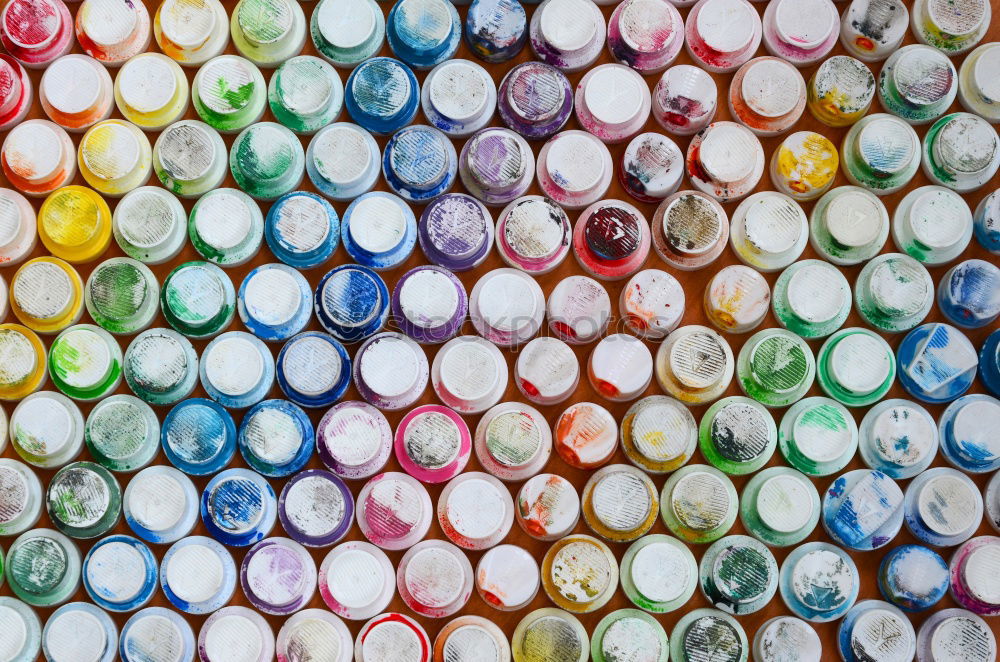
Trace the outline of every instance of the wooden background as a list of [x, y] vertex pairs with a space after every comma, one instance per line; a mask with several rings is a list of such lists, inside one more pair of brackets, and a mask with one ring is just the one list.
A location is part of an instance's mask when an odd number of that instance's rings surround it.
[[[679, 272], [664, 265], [652, 251], [644, 267], [663, 269], [674, 274], [684, 286], [688, 306], [681, 323], [709, 325], [702, 307], [703, 292], [711, 277], [724, 266], [738, 262], [728, 247], [716, 262], [697, 272]], [[529, 606], [517, 612], [500, 612], [487, 605], [475, 592], [459, 614], [477, 614], [494, 621], [509, 637], [522, 617], [532, 610], [553, 605], [541, 590]], [[898, 544], [918, 542], [904, 529], [888, 547], [876, 551], [851, 553], [862, 575], [860, 599], [881, 599], [876, 583], [877, 567], [885, 551]], [[596, 394], [584, 377], [571, 399], [560, 405], [539, 408], [551, 425], [570, 402], [593, 401], [603, 404], [620, 420], [631, 403], [608, 403]], [[738, 617], [750, 640], [768, 618], [789, 613], [777, 594], [768, 606], [757, 613]], [[562, 278], [583, 272], [571, 255], [560, 267], [538, 279], [546, 297]], [[565, 475], [581, 490], [591, 472], [568, 467], [554, 452], [544, 471]], [[598, 612], [579, 616], [589, 633], [600, 619], [613, 610], [633, 606], [619, 588], [612, 600]], [[549, 544], [531, 539], [515, 524], [504, 542], [523, 546], [540, 561]], [[816, 121], [807, 111], [793, 130], [815, 130], [831, 139], [839, 147], [847, 130], [829, 128]], [[246, 265], [226, 270], [237, 288], [251, 268], [276, 260], [264, 244], [260, 253]], [[494, 250], [479, 268], [459, 275], [468, 292], [486, 271], [505, 266]], [[683, 609], [657, 617], [670, 635], [678, 619], [689, 609], [709, 606], [699, 591]], [[824, 659], [836, 659], [836, 623], [814, 625], [824, 645]], [[418, 248], [401, 267], [382, 274], [391, 290], [402, 273], [427, 261]], [[172, 267], [184, 261], [200, 259], [189, 243], [171, 263], [151, 267], [161, 283]], [[484, 65], [497, 83], [514, 64], [533, 58], [527, 46], [512, 62]], [[326, 270], [351, 260], [340, 246], [330, 262], [304, 274], [314, 286]], [[720, 96], [717, 120], [730, 120], [725, 98], [732, 74], [714, 75]], [[650, 220], [657, 206], [637, 202], [626, 195], [615, 177], [606, 198], [621, 198], [639, 207]], [[930, 183], [920, 171], [905, 191], [882, 198], [891, 214], [906, 191]], [[623, 328], [617, 309], [618, 296], [625, 281], [605, 284], [615, 308], [610, 329]], [[1000, 185], [999, 175], [980, 190], [965, 196], [971, 208]], [[983, 42], [1000, 40], [1000, 0], [991, 0], [995, 20]], [[979, 258], [998, 261], [973, 240], [960, 259]], [[45, 118], [36, 96], [41, 70], [29, 70], [36, 94], [29, 118]], [[433, 639], [448, 619], [417, 618]], [[978, 349], [996, 324], [967, 333]], [[749, 335], [725, 334], [736, 355]], [[593, 344], [575, 347], [583, 372]], [[388, 609], [414, 616], [396, 595]], [[780, 142], [781, 137], [762, 140], [768, 158]], [[625, 144], [610, 146], [617, 172]], [[524, 400], [511, 381], [503, 400]], [[463, 40], [455, 57], [476, 60]], [[852, 287], [861, 266], [842, 268]], [[205, 616], [186, 616], [197, 635]], [[429, 385], [418, 404], [438, 402]], [[159, 589], [150, 604], [172, 607]], [[806, 540], [829, 540], [821, 525]], [[98, 261], [77, 267], [84, 281]], [[886, 397], [910, 397], [897, 383]], [[832, 482], [833, 477], [812, 479], [821, 492]], [[431, 538], [445, 538], [435, 520], [427, 536]], [[329, 549], [315, 549], [311, 551], [318, 567]], [[444, 485], [432, 485], [427, 487], [435, 504]], [[949, 267], [930, 268], [935, 285]], [[853, 310], [844, 327], [864, 325]], [[884, 334], [891, 346], [896, 349], [903, 335]], [[777, 548], [773, 550], [780, 565], [791, 548]], [[238, 588], [230, 604], [249, 605]], [[114, 241], [104, 258], [124, 255]], [[308, 21], [317, 2], [301, 2]], [[756, 191], [773, 189], [766, 172]], [[268, 616], [276, 635], [285, 619]], [[628, 544], [610, 543], [619, 560]], [[858, 454], [844, 470], [864, 468]], [[916, 629], [927, 616], [927, 612], [910, 616]], [[926, 321], [944, 321], [935, 305]], [[406, 412], [386, 413], [394, 427]], [[659, 518], [650, 533], [669, 533]], [[246, 548], [230, 549], [237, 563], [243, 559]], [[325, 608], [317, 591], [308, 607]], [[111, 614], [120, 628], [131, 614]], [[346, 539], [364, 539], [355, 524]], [[750, 476], [732, 478], [740, 492]], [[984, 487], [989, 475], [971, 476], [979, 487]], [[122, 519], [113, 532], [132, 534]], [[956, 607], [949, 595], [939, 603], [938, 608]], [[644, 130], [663, 132], [651, 117]], [[78, 541], [81, 554], [85, 554], [94, 541]], [[770, 312], [760, 328], [778, 325]], [[38, 470], [45, 486], [55, 472]], [[735, 379], [725, 395], [741, 395]], [[474, 568], [482, 552], [466, 552]], [[977, 534], [982, 535], [994, 533], [984, 520]], [[193, 477], [198, 489], [204, 489], [208, 477]], [[158, 4], [155, 0], [144, 0], [152, 17]], [[662, 393], [654, 380], [644, 395]], [[683, 49], [675, 64], [692, 63]], [[279, 493], [286, 480], [271, 480], [275, 493]], [[474, 430], [480, 416], [466, 416], [470, 429]], [[356, 497], [363, 483], [355, 480], [349, 486]], [[222, 0], [231, 16], [237, 0]], [[481, 470], [474, 454], [466, 470]], [[429, 363], [439, 346], [425, 346]], [[611, 462], [628, 462], [619, 448]], [[404, 552], [387, 552], [395, 566]], [[785, 464], [777, 451], [768, 466]], [[158, 560], [168, 546], [152, 545]], [[73, 600], [89, 601], [82, 586]], [[690, 138], [673, 137], [683, 151]], [[363, 623], [347, 621], [354, 636]], [[652, 75], [645, 78], [652, 90], [660, 76]], [[344, 399], [360, 399], [352, 385]], [[322, 464], [314, 454], [308, 466], [321, 469]], [[17, 458], [9, 444], [0, 456]], [[931, 405], [927, 407], [936, 418], [944, 407]], [[854, 409], [855, 420], [860, 423], [866, 409]], [[7, 267], [0, 272], [9, 281], [15, 268]], [[699, 422], [706, 407], [691, 408]], [[323, 410], [309, 412], [314, 424], [322, 416]], [[317, 54], [309, 39], [302, 53]], [[705, 546], [693, 545], [693, 553], [700, 559]], [[807, 80], [816, 69], [816, 65], [801, 70]], [[514, 351], [505, 351], [513, 375]], [[581, 519], [575, 532], [591, 533]], [[978, 378], [970, 392], [985, 392]], [[246, 466], [238, 452], [231, 466]], [[666, 476], [653, 476], [656, 486], [661, 489]], [[200, 521], [193, 535], [208, 535]], [[168, 326], [159, 313], [152, 326]], [[746, 533], [738, 520], [730, 533]], [[342, 215], [348, 203], [334, 202], [337, 211]], [[835, 186], [850, 184], [839, 172]], [[200, 353], [207, 341], [195, 339], [194, 345]], [[124, 489], [130, 475], [116, 474]], [[808, 245], [801, 258], [817, 257]], [[393, 457], [385, 469], [401, 470]], [[613, 61], [604, 49], [598, 63]], [[575, 87], [584, 72], [569, 75]], [[392, 6], [387, 0], [379, 4], [386, 15]], [[476, 333], [467, 319], [462, 333]], [[43, 623], [53, 609], [39, 609]], [[891, 237], [882, 252], [895, 252]], [[268, 397], [284, 397], [275, 385]], [[316, 191], [306, 177], [301, 189]], [[37, 527], [51, 526], [44, 513]], [[237, 317], [229, 329], [244, 330]], [[0, 537], [0, 545], [6, 549], [13, 540]], [[581, 128], [573, 117], [565, 129]], [[161, 452], [153, 463], [169, 464]], [[764, 274], [772, 287], [778, 274]], [[33, 256], [46, 254], [40, 241]], [[236, 187], [232, 177], [227, 175], [224, 186]], [[758, 1], [754, 6], [762, 15], [766, 4]], [[605, 17], [609, 17], [614, 6], [602, 6]], [[816, 384], [807, 395], [823, 395]], [[809, 341], [815, 353], [823, 340]], [[271, 535], [284, 535], [279, 522]], [[953, 549], [939, 549], [946, 561]], [[161, 420], [169, 408], [156, 407]], [[190, 81], [197, 69], [184, 68]], [[124, 381], [116, 392], [130, 393]], [[200, 385], [192, 396], [206, 397]], [[0, 595], [12, 595], [8, 586], [2, 586]], [[877, 76], [882, 63], [869, 65]], [[916, 129], [921, 138], [929, 127], [921, 126]], [[131, 338], [119, 338], [123, 351]], [[777, 423], [785, 410], [773, 410]], [[521, 483], [509, 483], [513, 496]], [[990, 623], [1000, 638], [1000, 628], [995, 620]], [[881, 112], [877, 98], [870, 112]], [[704, 462], [699, 452], [689, 462]], [[75, 15], [79, 3], [70, 3], [70, 11]], [[908, 32], [904, 43], [914, 43], [913, 35]], [[943, 459], [938, 455], [933, 465], [944, 466]], [[530, 17], [537, 5], [525, 5]], [[198, 119], [193, 108], [184, 117]], [[229, 148], [234, 136], [222, 136]], [[272, 353], [276, 356], [281, 344], [272, 344]], [[350, 71], [338, 69], [345, 82]], [[837, 8], [843, 12], [848, 3], [839, 1]], [[953, 58], [957, 69], [965, 56]], [[949, 112], [962, 110], [957, 100]], [[542, 193], [534, 183], [528, 193]], [[233, 412], [238, 426], [243, 412]], [[262, 120], [275, 121], [269, 110]], [[393, 55], [386, 44], [380, 54]], [[737, 204], [724, 205], [730, 215]], [[839, 43], [831, 54], [844, 53]], [[74, 183], [86, 185], [79, 173]], [[93, 405], [83, 404], [85, 417]], [[237, 53], [231, 42], [225, 52]], [[345, 110], [339, 120], [351, 121]], [[541, 142], [531, 143], [537, 155]], [[387, 190], [381, 178], [376, 189]], [[314, 318], [308, 328], [320, 329]], [[467, 6], [458, 7], [463, 20]], [[762, 44], [756, 55], [767, 55]], [[416, 72], [421, 83], [427, 72]], [[814, 203], [804, 203], [808, 215]], [[571, 221], [575, 222], [579, 213], [570, 212]], [[6, 403], [8, 415], [16, 403]], [[650, 350], [655, 354], [657, 343], [649, 343]], [[681, 189], [692, 188], [685, 178]], [[151, 144], [159, 134], [149, 132]], [[36, 211], [42, 200], [32, 199]], [[260, 203], [265, 215], [270, 204]], [[71, 134], [76, 145], [81, 134]], [[90, 459], [85, 448], [80, 459]], [[193, 201], [185, 200], [185, 208], [189, 210]], [[358, 345], [348, 347], [353, 356]], [[149, 50], [158, 50], [154, 39]], [[122, 117], [116, 108], [111, 117]], [[419, 114], [414, 123], [426, 121]], [[496, 115], [491, 124], [501, 125]], [[377, 138], [382, 148], [386, 138]], [[118, 201], [109, 198], [112, 209]], [[266, 80], [273, 71], [264, 70]], [[310, 137], [302, 137], [303, 148]], [[85, 314], [81, 322], [92, 322]], [[159, 184], [154, 175], [149, 183]], [[458, 181], [453, 191], [462, 190]], [[42, 338], [48, 346], [51, 336]], [[77, 44], [72, 52], [82, 52]], [[681, 9], [686, 18], [689, 9]]]

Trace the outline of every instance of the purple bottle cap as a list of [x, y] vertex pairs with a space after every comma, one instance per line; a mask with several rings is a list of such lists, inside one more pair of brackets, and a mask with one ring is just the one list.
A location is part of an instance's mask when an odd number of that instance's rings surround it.
[[523, 480], [539, 472], [551, 456], [552, 440], [550, 427], [543, 415], [535, 408], [521, 402], [505, 402], [492, 407], [482, 416], [475, 430], [474, 449], [480, 464], [484, 469], [501, 480], [512, 481]]
[[396, 323], [403, 332], [415, 341], [426, 344], [442, 343], [454, 337], [460, 330], [468, 309], [468, 298], [464, 286], [452, 272], [436, 266], [419, 266], [405, 273], [397, 283], [392, 296], [392, 310]]
[[530, 140], [544, 139], [561, 130], [568, 120], [573, 108], [573, 95], [570, 83], [564, 74], [553, 66], [540, 62], [525, 62], [514, 67], [502, 80], [498, 93], [498, 111], [503, 122], [509, 128]]
[[445, 487], [438, 500], [437, 517], [442, 530], [451, 541], [460, 547], [471, 550], [483, 550], [494, 546], [506, 537], [513, 523], [514, 515], [514, 503], [509, 491], [497, 478], [481, 472], [467, 472], [454, 477]]
[[424, 483], [440, 483], [451, 479], [465, 468], [471, 453], [471, 435], [465, 421], [453, 410], [444, 406], [431, 404], [417, 407], [406, 414], [397, 427], [394, 446], [397, 459], [404, 470]]
[[663, 134], [648, 132], [636, 136], [628, 145], [622, 157], [619, 173], [619, 180], [629, 195], [642, 202], [657, 203], [678, 190], [684, 173], [684, 156], [675, 142]]
[[324, 464], [336, 475], [344, 479], [364, 479], [378, 473], [385, 465], [392, 451], [392, 430], [384, 415], [373, 406], [359, 401], [346, 401], [333, 406], [322, 418], [317, 426], [317, 453]]
[[607, 192], [613, 176], [613, 160], [607, 147], [598, 137], [586, 131], [568, 130], [556, 135], [542, 146], [537, 163], [537, 180], [542, 191], [564, 208], [572, 210], [581, 209], [600, 200]]
[[522, 394], [534, 403], [541, 405], [553, 405], [564, 401], [572, 395], [578, 385], [580, 373], [578, 360], [572, 348], [560, 339], [549, 337], [540, 337], [532, 340], [520, 351], [515, 366], [515, 383]]
[[613, 58], [643, 74], [658, 73], [674, 62], [683, 45], [684, 37], [683, 20], [675, 7], [665, 0], [626, 0], [617, 6], [611, 16], [608, 26], [608, 46]]
[[654, 340], [661, 340], [678, 327], [685, 310], [685, 294], [683, 288], [676, 278], [664, 271], [656, 269], [646, 269], [635, 274], [621, 291], [619, 302], [620, 313], [630, 328], [641, 337]]
[[425, 390], [429, 374], [428, 363], [423, 349], [411, 337], [395, 332], [384, 332], [371, 337], [363, 343], [356, 353], [353, 370], [354, 384], [365, 400], [377, 408], [385, 410], [398, 410], [408, 407], [418, 400]]
[[395, 573], [391, 562], [383, 551], [370, 543], [362, 541], [350, 541], [342, 543], [331, 550], [320, 564], [318, 582], [320, 595], [330, 610], [341, 617], [356, 620], [368, 619], [384, 610], [391, 600], [395, 590]]
[[532, 181], [535, 165], [533, 152], [525, 139], [514, 131], [498, 127], [482, 129], [465, 143], [459, 159], [459, 173], [465, 189], [487, 205], [495, 206], [504, 205], [521, 196], [526, 192]]
[[296, 541], [309, 547], [325, 547], [336, 543], [349, 531], [354, 515], [354, 502], [352, 494], [343, 481], [335, 475], [324, 470], [310, 469], [297, 474], [290, 479], [282, 490], [278, 502], [278, 515], [284, 529]]
[[544, 295], [536, 280], [521, 270], [502, 268], [489, 271], [474, 285], [470, 298], [469, 310], [472, 324], [480, 335], [495, 344], [506, 347], [517, 346], [529, 340], [537, 334], [542, 324], [545, 306]]
[[443, 403], [461, 413], [476, 414], [487, 410], [498, 402], [506, 390], [508, 379], [508, 368], [505, 358], [496, 345], [480, 337], [464, 335], [449, 340], [437, 353], [432, 364], [432, 382], [435, 392]]
[[410, 475], [398, 472], [385, 472], [374, 477], [362, 487], [357, 500], [357, 521], [362, 533], [372, 543], [386, 550], [408, 549], [426, 535], [433, 517], [433, 510], [429, 494], [421, 482]]
[[603, 14], [598, 6], [590, 0], [545, 0], [533, 13], [529, 28], [530, 43], [532, 50], [538, 59], [567, 72], [579, 71], [588, 67], [597, 60], [604, 44], [606, 26]]
[[532, 195], [520, 198], [512, 202], [501, 212], [497, 224], [497, 250], [501, 257], [508, 265], [531, 274], [543, 274], [555, 269], [565, 258], [569, 251], [572, 228], [568, 217], [563, 209], [551, 200], [542, 196]]
[[584, 344], [594, 341], [603, 335], [609, 323], [611, 311], [611, 301], [606, 289], [597, 281], [587, 276], [573, 275], [561, 280], [550, 294], [546, 306], [549, 328], [558, 337], [571, 344]]
[[494, 229], [492, 215], [481, 202], [466, 194], [453, 193], [443, 195], [430, 202], [422, 213], [418, 227], [418, 239], [425, 256], [434, 264], [456, 272], [473, 269], [485, 260], [492, 246]]
[[245, 556], [241, 565], [240, 578], [242, 589], [248, 600], [260, 611], [274, 615], [285, 615], [301, 609], [312, 597], [316, 589], [317, 577], [315, 564], [310, 554], [303, 546], [288, 538], [276, 537], [263, 540], [252, 547]]

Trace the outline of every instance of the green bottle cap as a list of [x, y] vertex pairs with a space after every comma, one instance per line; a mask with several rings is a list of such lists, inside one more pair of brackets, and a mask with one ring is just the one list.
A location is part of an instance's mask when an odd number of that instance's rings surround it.
[[220, 186], [227, 173], [227, 149], [219, 133], [209, 125], [197, 120], [181, 120], [170, 125], [160, 134], [154, 145], [152, 155], [154, 171], [163, 186], [179, 196], [186, 198], [195, 198]]
[[595, 662], [618, 662], [624, 660], [642, 660], [646, 662], [667, 662], [669, 658], [669, 649], [667, 635], [662, 625], [651, 615], [636, 609], [620, 609], [610, 613], [601, 620], [595, 628], [591, 640], [591, 659]]
[[58, 335], [51, 344], [48, 359], [49, 374], [54, 385], [67, 396], [76, 400], [85, 401], [98, 400], [113, 392], [119, 385], [122, 375], [122, 353], [117, 341], [105, 330], [95, 325], [81, 324], [69, 327]]
[[822, 389], [827, 395], [849, 407], [859, 407], [871, 405], [884, 397], [891, 387], [895, 378], [896, 364], [893, 350], [883, 338], [870, 330], [859, 328], [849, 328], [837, 332], [824, 343], [819, 352], [817, 362], [817, 378]]
[[92, 409], [85, 424], [84, 439], [91, 456], [104, 467], [115, 472], [132, 472], [147, 466], [154, 458], [159, 449], [160, 437], [159, 421], [154, 411], [145, 403], [132, 395], [113, 395], [103, 400]]
[[858, 447], [858, 426], [849, 411], [840, 403], [825, 397], [810, 397], [797, 402], [788, 409], [779, 424], [779, 447], [782, 454], [791, 466], [806, 474], [813, 476], [826, 476], [840, 471], [851, 461]]
[[887, 195], [898, 191], [908, 184], [920, 167], [920, 140], [913, 128], [900, 118], [884, 113], [876, 113], [863, 118], [851, 127], [844, 139], [841, 151], [841, 167], [848, 180], [853, 184], [867, 189], [878, 195]]
[[385, 26], [383, 12], [374, 0], [322, 0], [316, 7], [312, 14], [310, 24], [311, 37], [317, 51], [335, 66], [342, 67], [351, 67], [377, 54], [381, 48], [385, 38]]
[[199, 117], [212, 128], [224, 133], [235, 133], [260, 120], [266, 105], [266, 83], [260, 70], [249, 60], [235, 55], [220, 55], [203, 64], [195, 75], [191, 89], [193, 105]]
[[235, 290], [228, 275], [216, 265], [208, 262], [186, 262], [174, 268], [166, 278], [161, 289], [161, 307], [165, 320], [176, 330], [187, 337], [204, 338], [214, 336], [229, 326], [235, 314], [236, 304]]
[[782, 407], [790, 405], [803, 397], [813, 383], [816, 367], [812, 351], [803, 339], [789, 331], [782, 329], [769, 328], [754, 334], [742, 347], [737, 360], [737, 374], [739, 383], [744, 394], [768, 407]]
[[63, 394], [53, 391], [39, 391], [26, 397], [19, 403], [10, 416], [10, 435], [12, 446], [25, 462], [37, 467], [55, 468], [65, 465], [78, 455], [83, 445], [83, 434], [84, 422], [79, 407]]
[[773, 312], [781, 326], [804, 338], [818, 338], [828, 336], [842, 326], [850, 313], [852, 300], [850, 285], [840, 270], [825, 261], [809, 259], [796, 262], [784, 270], [775, 283], [772, 299]]
[[714, 607], [731, 614], [740, 615], [753, 613], [765, 607], [775, 595], [778, 587], [778, 566], [774, 556], [768, 548], [756, 539], [743, 535], [731, 535], [715, 542], [707, 549], [702, 557], [699, 568], [700, 586], [703, 594]]
[[867, 324], [882, 331], [891, 332], [908, 331], [922, 322], [934, 304], [934, 283], [927, 269], [918, 261], [910, 256], [898, 253], [886, 253], [876, 257], [863, 266], [855, 284], [855, 304], [857, 311]]
[[765, 469], [752, 477], [743, 489], [740, 507], [740, 519], [748, 533], [769, 546], [782, 547], [794, 545], [808, 537], [816, 527], [821, 511], [819, 496], [815, 487], [805, 475], [792, 468], [778, 466]]
[[942, 186], [923, 186], [909, 192], [898, 204], [893, 216], [892, 231], [893, 241], [897, 248], [928, 266], [939, 266], [952, 261], [962, 254], [971, 241], [973, 232], [973, 215], [969, 205], [960, 194]]
[[153, 328], [139, 334], [130, 343], [124, 355], [124, 377], [129, 387], [138, 398], [153, 405], [171, 405], [188, 396], [193, 390], [198, 380], [198, 357], [189, 340], [173, 330], [164, 328]]
[[238, 266], [245, 263], [258, 253], [263, 239], [264, 219], [258, 204], [247, 194], [232, 188], [223, 188], [208, 192], [197, 201], [191, 211], [188, 223], [188, 232], [193, 246], [204, 259], [224, 267]]
[[288, 128], [273, 122], [260, 122], [246, 128], [233, 142], [230, 153], [230, 170], [239, 188], [258, 200], [273, 200], [296, 189], [302, 181], [305, 170], [305, 155], [300, 139]]
[[89, 314], [98, 325], [113, 334], [130, 335], [137, 333], [148, 327], [159, 310], [159, 285], [152, 271], [142, 263], [131, 258], [115, 257], [104, 261], [93, 270], [85, 286], [85, 305]]
[[699, 444], [703, 457], [716, 468], [730, 475], [741, 475], [755, 472], [769, 461], [777, 446], [777, 427], [770, 412], [758, 402], [747, 397], [733, 396], [719, 400], [711, 406], [703, 416], [699, 429]]
[[233, 43], [240, 53], [261, 67], [272, 68], [300, 52], [304, 44], [306, 36], [306, 20], [300, 4], [294, 0], [240, 0], [231, 15], [230, 27]]
[[665, 613], [673, 611], [686, 604], [696, 590], [698, 574], [697, 562], [688, 546], [674, 537], [662, 534], [650, 534], [642, 537], [628, 547], [621, 561], [620, 578], [623, 591], [632, 603], [643, 610], [653, 613]]
[[46, 491], [46, 508], [53, 525], [64, 534], [76, 539], [88, 539], [101, 536], [114, 528], [120, 518], [122, 493], [118, 482], [108, 470], [96, 463], [83, 461], [69, 464], [58, 471], [51, 480]]
[[855, 186], [841, 186], [830, 191], [817, 201], [810, 216], [810, 242], [814, 250], [827, 261], [840, 266], [848, 266], [867, 261], [879, 253], [884, 245], [888, 236], [890, 223], [887, 209], [877, 196], [863, 188]]
[[668, 529], [681, 540], [691, 543], [709, 543], [725, 535], [735, 521], [738, 509], [738, 496], [732, 481], [719, 470], [705, 464], [697, 464], [684, 466], [668, 478], [661, 493], [660, 505], [661, 515]]
[[50, 607], [58, 605], [70, 599], [80, 586], [81, 574], [81, 556], [76, 544], [58, 531], [43, 528], [29, 531], [23, 534], [12, 543], [8, 553], [7, 581], [12, 592], [25, 603], [38, 607]]
[[971, 113], [960, 112], [946, 115], [933, 124], [924, 136], [922, 164], [925, 175], [934, 183], [950, 188], [959, 193], [967, 193], [979, 189], [992, 179], [1000, 167], [1000, 139], [995, 128], [984, 119]]
[[312, 134], [336, 120], [342, 111], [344, 96], [343, 84], [335, 69], [319, 57], [304, 55], [291, 58], [283, 63], [271, 77], [268, 88], [268, 102], [273, 115], [282, 124], [298, 134]]
[[958, 74], [948, 56], [935, 48], [917, 43], [902, 47], [891, 54], [882, 66], [878, 83], [879, 101], [884, 109], [913, 125], [926, 124], [941, 116], [953, 103], [958, 91]]
[[670, 635], [670, 659], [674, 662], [699, 662], [710, 659], [714, 662], [747, 662], [749, 655], [749, 642], [743, 628], [733, 616], [720, 610], [703, 608], [689, 611], [678, 621]]

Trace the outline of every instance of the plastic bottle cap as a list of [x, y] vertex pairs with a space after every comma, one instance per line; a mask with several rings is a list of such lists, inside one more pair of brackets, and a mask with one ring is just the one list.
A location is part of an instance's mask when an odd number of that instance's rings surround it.
[[849, 303], [849, 290], [842, 287], [839, 272], [824, 263], [810, 263], [795, 271], [787, 284], [786, 296], [791, 309], [800, 318], [808, 323], [821, 324], [835, 318], [845, 305]]
[[899, 173], [907, 169], [918, 149], [916, 134], [907, 124], [897, 118], [887, 115], [879, 115], [862, 128], [858, 137], [858, 141], [861, 157], [869, 167], [878, 172], [888, 175]]
[[[751, 133], [732, 123], [720, 123], [704, 133], [700, 149], [700, 163], [712, 178], [723, 183], [740, 182], [750, 177], [753, 172], [760, 146]], [[712, 0], [727, 2], [731, 0]]]
[[669, 202], [662, 216], [662, 232], [673, 249], [680, 253], [688, 255], [702, 255], [712, 250], [720, 240], [727, 221], [723, 212], [708, 199], [699, 195], [689, 194], [677, 198]]
[[615, 65], [597, 67], [586, 81], [583, 98], [587, 109], [598, 122], [613, 126], [619, 126], [629, 122], [640, 115], [644, 99], [648, 93], [643, 79], [630, 69]]
[[792, 533], [800, 530], [808, 524], [812, 515], [811, 509], [805, 506], [810, 502], [810, 486], [800, 478], [790, 475], [778, 475], [766, 480], [759, 489], [755, 505], [757, 514], [765, 525], [774, 531], [782, 533]]
[[703, 471], [692, 471], [679, 479], [673, 487], [670, 497], [670, 507], [675, 517], [685, 526], [695, 531], [706, 532], [715, 529], [723, 524], [731, 508], [730, 494], [723, 480], [716, 475]]
[[4, 30], [4, 36], [17, 46], [24, 49], [41, 50], [50, 44], [61, 31], [63, 16], [54, 3], [47, 0], [15, 0], [4, 8], [2, 19]]
[[[847, 564], [839, 554], [826, 549], [817, 549], [809, 551], [797, 560], [792, 569], [791, 582], [794, 593], [799, 600], [820, 612], [830, 612], [842, 606], [856, 590], [857, 577], [853, 568]], [[828, 590], [830, 600], [817, 600], [814, 595], [817, 588]]]
[[488, 97], [487, 91], [492, 84], [492, 80], [484, 78], [481, 67], [462, 60], [454, 60], [436, 68], [429, 87], [431, 104], [441, 115], [450, 120], [461, 123], [475, 118], [485, 110]]
[[758, 197], [754, 205], [747, 207], [744, 228], [747, 240], [762, 253], [778, 256], [793, 249], [802, 236], [801, 212], [794, 203], [779, 194]]
[[668, 603], [681, 597], [692, 578], [691, 566], [684, 554], [677, 546], [664, 542], [653, 542], [642, 547], [633, 557], [630, 568], [630, 577], [639, 593], [650, 600], [659, 603]]
[[754, 25], [760, 23], [759, 18], [753, 14], [753, 9], [748, 3], [737, 0], [708, 0], [700, 5], [696, 21], [697, 31], [710, 49], [725, 54], [738, 52], [749, 46], [754, 36]]
[[[105, 89], [101, 70], [95, 66], [96, 62], [85, 56], [77, 55], [75, 56], [58, 58], [49, 65], [42, 79], [40, 92], [45, 96], [47, 103], [60, 112], [67, 115], [77, 115], [97, 107], [102, 93]], [[133, 16], [130, 12], [122, 12]]]
[[743, 99], [756, 114], [766, 118], [778, 118], [789, 114], [795, 109], [804, 93], [802, 76], [792, 65], [780, 59], [765, 58], [750, 63], [744, 72], [741, 84], [741, 92]]
[[599, 27], [594, 19], [592, 10], [585, 0], [556, 0], [546, 5], [541, 14], [540, 29], [545, 41], [558, 51], [571, 53], [583, 49], [596, 37]]
[[837, 195], [831, 202], [824, 216], [827, 229], [836, 241], [841, 245], [852, 248], [859, 248], [876, 241], [880, 234], [880, 220], [883, 215], [877, 200], [857, 189]]
[[892, 354], [887, 353], [885, 345], [876, 338], [862, 333], [845, 335], [834, 347], [830, 358], [832, 374], [839, 384], [847, 390], [856, 394], [866, 394], [875, 391], [890, 375], [892, 368]]
[[779, 0], [775, 14], [775, 25], [783, 41], [798, 48], [807, 50], [816, 48], [822, 44], [838, 26], [838, 17], [834, 7], [828, 0]]
[[11, 287], [12, 298], [22, 312], [33, 320], [45, 321], [52, 320], [66, 313], [73, 301], [74, 291], [73, 283], [66, 271], [52, 262], [33, 262], [25, 266], [16, 274]]
[[56, 175], [62, 163], [64, 154], [64, 145], [63, 138], [58, 131], [58, 127], [42, 122], [29, 122], [12, 128], [3, 144], [4, 161], [14, 174], [30, 182], [37, 183], [46, 182]]
[[939, 31], [945, 34], [959, 36], [975, 33], [987, 15], [987, 3], [982, 0], [966, 0], [959, 5], [949, 0], [927, 0], [926, 6], [929, 16]]
[[586, 192], [596, 188], [605, 175], [606, 159], [604, 155], [606, 149], [602, 150], [600, 143], [588, 134], [581, 132], [569, 132], [555, 136], [548, 144], [546, 164], [547, 174], [562, 189], [570, 193]]
[[217, 21], [216, 13], [211, 5], [204, 0], [165, 0], [158, 11], [161, 30], [173, 44], [186, 49], [195, 49], [205, 44], [215, 29]]
[[241, 58], [232, 56], [213, 60], [205, 64], [199, 71], [197, 91], [200, 99], [210, 110], [222, 114], [233, 114], [248, 106], [252, 96], [242, 91], [252, 91], [256, 83], [251, 64]]

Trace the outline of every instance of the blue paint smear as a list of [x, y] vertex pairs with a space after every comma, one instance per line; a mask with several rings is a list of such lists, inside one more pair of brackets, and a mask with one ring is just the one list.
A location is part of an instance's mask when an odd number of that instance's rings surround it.
[[210, 498], [210, 513], [215, 524], [225, 531], [236, 533], [246, 531], [260, 518], [264, 508], [265, 495], [257, 484], [245, 478], [233, 478], [224, 481], [215, 487]]

